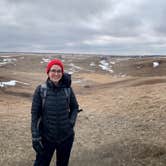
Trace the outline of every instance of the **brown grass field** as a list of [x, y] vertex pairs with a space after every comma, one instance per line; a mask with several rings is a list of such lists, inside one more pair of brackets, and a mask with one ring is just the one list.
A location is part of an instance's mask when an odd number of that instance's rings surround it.
[[[40, 63], [43, 57], [52, 59], [56, 57], [61, 58], [64, 62], [66, 71], [75, 71], [72, 75], [72, 84], [80, 105], [84, 111], [79, 114], [75, 128], [75, 140], [72, 151], [70, 161], [70, 166], [166, 166], [166, 57], [123, 58], [117, 58], [96, 56], [70, 55], [46, 55], [4, 54], [0, 54], [0, 83], [12, 80], [17, 80], [16, 86], [10, 86], [0, 87], [0, 166], [29, 166], [33, 165], [35, 154], [32, 148], [31, 141], [30, 123], [31, 119], [31, 103], [33, 91], [37, 85], [42, 83], [46, 80], [45, 67], [47, 63]], [[113, 72], [103, 71], [98, 65], [102, 59], [111, 63]], [[3, 64], [4, 60], [8, 56], [14, 60], [6, 64]], [[153, 68], [153, 62], [158, 62], [159, 66]], [[54, 165], [55, 156], [54, 155], [51, 165]], [[90, 66], [91, 61], [95, 64]]]

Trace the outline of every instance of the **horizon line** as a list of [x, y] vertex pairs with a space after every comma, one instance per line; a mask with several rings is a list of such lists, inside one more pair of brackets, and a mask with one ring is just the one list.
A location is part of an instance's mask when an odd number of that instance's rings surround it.
[[132, 54], [134, 55], [126, 54], [106, 54], [102, 53], [104, 54], [100, 53], [75, 53], [67, 52], [69, 53], [63, 52], [40, 52], [36, 51], [38, 52], [34, 51], [31, 52], [27, 51], [0, 51], [0, 54], [13, 53], [15, 54], [16, 53], [32, 54], [63, 54], [64, 56], [64, 54], [68, 55], [66, 54], [71, 55], [82, 55], [80, 54], [85, 55], [90, 55], [105, 56], [124, 56], [128, 57], [128, 56], [130, 57], [137, 56], [141, 57], [139, 56], [154, 56], [152, 57], [157, 56], [166, 56], [166, 54]]

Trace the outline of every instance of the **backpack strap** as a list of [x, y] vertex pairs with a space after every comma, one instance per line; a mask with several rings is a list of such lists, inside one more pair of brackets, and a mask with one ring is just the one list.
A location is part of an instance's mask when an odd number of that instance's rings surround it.
[[71, 107], [69, 106], [70, 104], [70, 100], [71, 92], [71, 88], [64, 88], [65, 95], [66, 95], [69, 108]]
[[37, 130], [41, 135], [41, 131], [40, 127], [41, 129], [42, 116], [44, 109], [45, 102], [47, 94], [47, 84], [45, 83], [41, 85], [40, 86], [40, 96], [42, 100], [42, 109], [40, 113], [40, 116], [37, 122]]
[[47, 84], [45, 83], [41, 85], [40, 88], [40, 95], [42, 99], [42, 113], [44, 111], [44, 107], [47, 94]]

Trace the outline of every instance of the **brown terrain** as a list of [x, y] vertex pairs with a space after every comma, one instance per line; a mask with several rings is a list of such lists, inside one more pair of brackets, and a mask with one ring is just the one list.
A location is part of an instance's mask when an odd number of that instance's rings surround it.
[[[37, 85], [42, 83], [46, 80], [45, 67], [47, 63], [41, 63], [43, 58], [52, 59], [56, 57], [61, 58], [64, 62], [66, 71], [69, 72], [73, 71], [72, 78], [72, 85], [77, 96], [80, 106], [84, 111], [79, 113], [75, 129], [76, 135], [70, 161], [70, 166], [166, 166], [166, 57], [160, 57], [115, 58], [115, 57], [79, 55], [63, 55], [43, 54], [39, 55], [13, 54], [0, 54], [0, 166], [32, 166], [35, 154], [32, 148], [31, 143], [30, 120], [31, 122], [31, 102], [34, 89]], [[112, 66], [110, 71], [102, 70], [99, 66], [101, 60]], [[15, 86], [6, 86], [2, 87], [2, 82], [6, 82], [12, 80], [18, 81]], [[155, 67], [153, 62], [157, 62], [159, 65]], [[52, 166], [54, 165], [55, 155], [52, 161]]]

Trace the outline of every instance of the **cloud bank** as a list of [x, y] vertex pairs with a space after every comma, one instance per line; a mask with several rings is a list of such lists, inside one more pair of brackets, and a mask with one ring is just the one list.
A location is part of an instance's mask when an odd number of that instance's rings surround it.
[[1, 0], [0, 3], [0, 51], [37, 52], [53, 52], [76, 53], [91, 53], [117, 55], [160, 54], [166, 54], [166, 22], [164, 21], [166, 17], [166, 1], [162, 0], [155, 1], [145, 0], [125, 0], [121, 1], [113, 0], [93, 0], [89, 1], [73, 0], [67, 1], [63, 0], [59, 1], [49, 0], [50, 1], [40, 0]]

